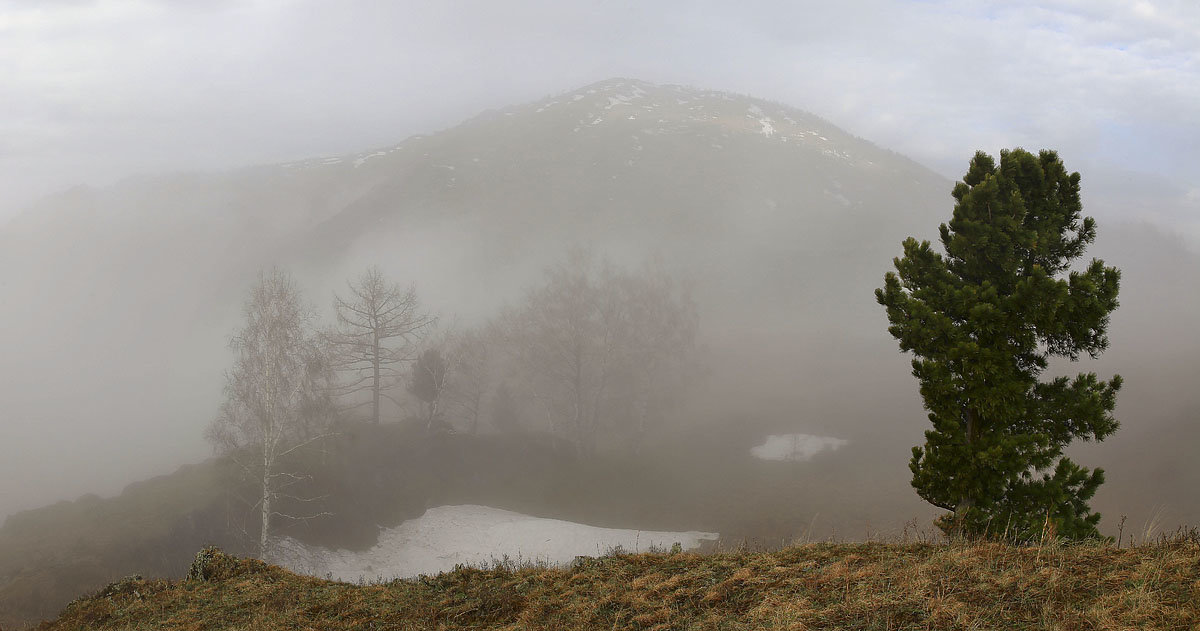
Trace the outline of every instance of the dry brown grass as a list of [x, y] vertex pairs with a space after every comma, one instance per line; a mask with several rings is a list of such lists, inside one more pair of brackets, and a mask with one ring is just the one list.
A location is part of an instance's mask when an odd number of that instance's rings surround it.
[[923, 543], [807, 544], [777, 551], [720, 554], [624, 555], [582, 560], [569, 569], [524, 568], [464, 569], [434, 577], [360, 586], [299, 576], [261, 562], [216, 555], [208, 560], [206, 578], [181, 581], [129, 579], [70, 605], [56, 621], [42, 624], [45, 631], [79, 629], [315, 629], [543, 629], [552, 630], [605, 629], [789, 629], [1035, 629], [1060, 630], [1200, 628], [1200, 540], [1195, 533], [1124, 550], [1105, 544], [1019, 546], [997, 543]]

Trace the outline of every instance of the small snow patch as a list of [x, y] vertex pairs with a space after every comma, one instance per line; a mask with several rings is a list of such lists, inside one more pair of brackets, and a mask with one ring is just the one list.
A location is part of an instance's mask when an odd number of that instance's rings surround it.
[[804, 434], [786, 434], [784, 435], [771, 435], [760, 445], [751, 448], [750, 453], [758, 459], [780, 461], [807, 461], [820, 452], [836, 450], [849, 443], [845, 439]]
[[373, 158], [387, 155], [391, 151], [381, 151], [383, 150], [357, 157], [353, 163], [354, 168], [361, 167], [364, 163]]
[[761, 127], [760, 131], [765, 137], [770, 138], [775, 133], [775, 129], [773, 125], [773, 121], [768, 117], [764, 117], [759, 120]]
[[626, 96], [622, 95], [618, 95], [614, 97], [608, 97], [608, 105], [603, 109], [609, 110], [618, 105], [626, 105], [630, 99]]

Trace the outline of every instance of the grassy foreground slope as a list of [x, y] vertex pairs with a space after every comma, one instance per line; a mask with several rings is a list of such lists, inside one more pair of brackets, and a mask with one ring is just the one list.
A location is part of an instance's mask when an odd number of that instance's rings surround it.
[[1193, 629], [1200, 625], [1200, 542], [1194, 538], [1124, 550], [1105, 545], [1018, 547], [1001, 544], [808, 544], [770, 553], [626, 555], [581, 560], [569, 569], [524, 568], [464, 569], [434, 577], [363, 586], [299, 576], [255, 560], [242, 560], [213, 551], [201, 552], [185, 581], [126, 579], [69, 606], [57, 620], [38, 627], [45, 631], [84, 629], [557, 629]]

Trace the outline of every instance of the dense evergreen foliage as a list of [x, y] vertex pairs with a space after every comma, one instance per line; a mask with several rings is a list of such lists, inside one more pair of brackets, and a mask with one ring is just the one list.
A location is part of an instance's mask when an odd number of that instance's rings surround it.
[[933, 428], [926, 432], [926, 445], [914, 448], [910, 466], [917, 493], [931, 504], [954, 512], [942, 520], [944, 530], [969, 534], [996, 534], [1021, 538], [1035, 537], [1049, 529], [1069, 538], [1097, 537], [1099, 516], [1086, 504], [1104, 479], [1102, 469], [1090, 471], [1062, 455], [1072, 439], [1103, 440], [1119, 426], [1111, 414], [1122, 378], [1103, 381], [1091, 373], [1040, 381], [1051, 357], [1078, 359], [1082, 352], [1094, 357], [1106, 349], [1109, 315], [1118, 305], [1119, 271], [1096, 259], [1080, 271], [1069, 268], [1096, 236], [1094, 219], [1081, 217], [1080, 174], [1067, 172], [1055, 151], [1042, 151], [1038, 156], [1019, 149], [1002, 152], [998, 168], [991, 156], [978, 152], [952, 194], [956, 202], [950, 223], [939, 226], [944, 255], [933, 250], [930, 243], [909, 238], [875, 298], [886, 307], [890, 332], [914, 357], [912, 364]]

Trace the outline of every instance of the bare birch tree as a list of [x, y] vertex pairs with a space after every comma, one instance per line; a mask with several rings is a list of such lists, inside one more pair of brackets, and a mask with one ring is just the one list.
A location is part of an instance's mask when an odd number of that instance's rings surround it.
[[449, 365], [439, 349], [435, 347], [424, 350], [414, 364], [407, 390], [420, 401], [425, 411], [426, 433], [433, 433], [443, 421], [440, 406], [446, 389], [449, 372]]
[[370, 399], [350, 406], [371, 405], [371, 420], [378, 425], [381, 419], [381, 400], [387, 399], [400, 404], [387, 393], [400, 383], [403, 376], [398, 364], [414, 359], [416, 345], [435, 318], [422, 312], [414, 287], [402, 288], [397, 284], [388, 281], [377, 267], [371, 267], [354, 283], [348, 283], [349, 294], [347, 299], [335, 294], [334, 303], [338, 325], [329, 338], [334, 348], [334, 368], [344, 376], [338, 390], [340, 395], [351, 398], [359, 392], [370, 391]]
[[296, 515], [279, 512], [280, 500], [308, 501], [302, 498], [285, 494], [285, 490], [304, 479], [300, 473], [279, 470], [282, 458], [330, 434], [324, 432], [331, 419], [328, 391], [331, 374], [328, 361], [310, 327], [313, 312], [304, 305], [294, 282], [288, 273], [277, 269], [261, 276], [244, 306], [245, 324], [232, 338], [230, 345], [235, 354], [234, 366], [226, 373], [225, 399], [219, 414], [207, 431], [207, 436], [219, 452], [229, 456], [256, 479], [260, 491], [257, 506], [261, 521], [258, 546], [260, 557], [268, 554], [274, 518], [309, 519], [323, 513]]

